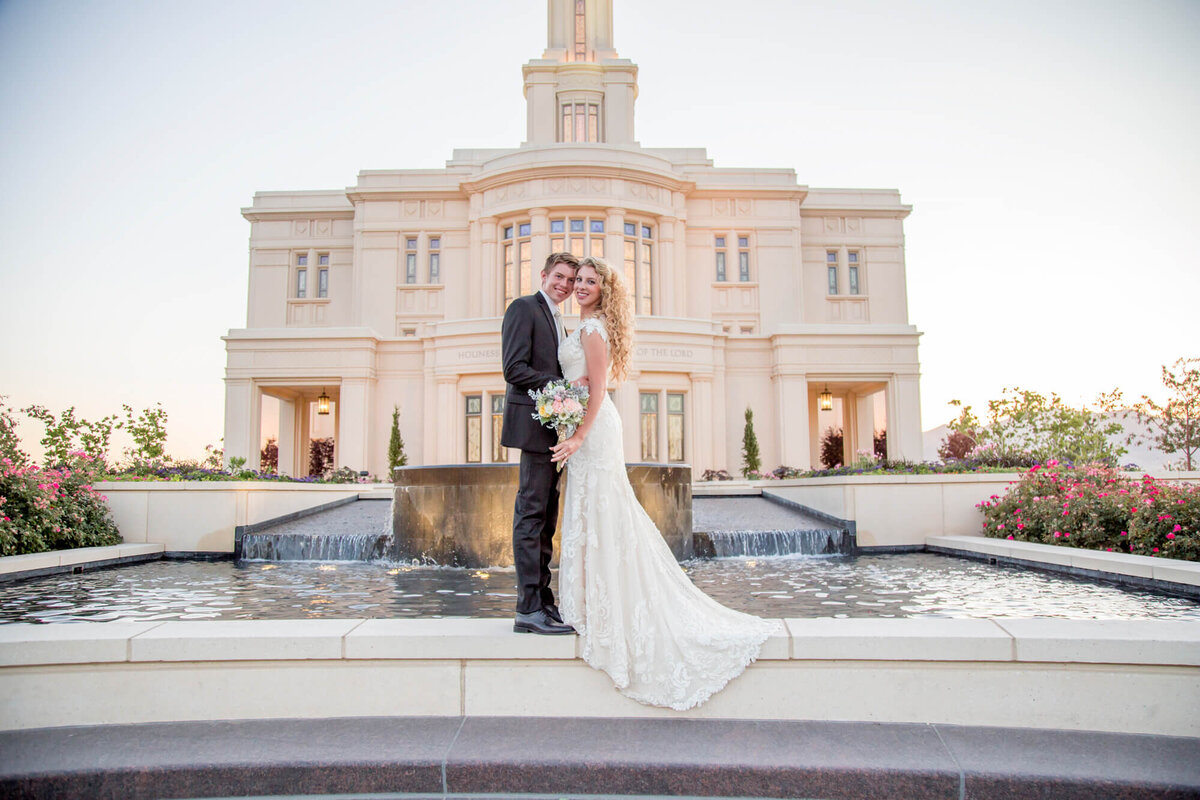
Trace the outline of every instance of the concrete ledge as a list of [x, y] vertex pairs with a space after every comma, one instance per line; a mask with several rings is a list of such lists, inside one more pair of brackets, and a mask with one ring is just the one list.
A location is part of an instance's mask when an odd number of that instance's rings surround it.
[[[615, 692], [610, 679], [577, 658], [578, 638], [515, 635], [508, 619], [322, 620], [27, 624], [0, 625], [0, 730], [162, 721], [357, 716], [532, 716], [550, 709], [565, 716], [869, 721], [883, 723], [966, 724], [1200, 736], [1200, 621], [993, 620], [917, 619], [781, 620], [758, 661], [705, 705], [685, 713], [641, 705]], [[531, 701], [521, 686], [536, 686], [552, 706]]]
[[1195, 562], [994, 538], [981, 536], [933, 536], [925, 538], [925, 549], [933, 552], [1037, 568], [1053, 572], [1100, 579], [1193, 597], [1200, 598], [1200, 562]]
[[164, 556], [165, 548], [163, 544], [149, 543], [125, 543], [111, 546], [76, 548], [23, 555], [0, 557], [0, 582], [4, 582], [80, 570], [160, 559]]
[[[64, 728], [0, 733], [0, 796], [21, 798], [100, 797], [140, 798], [306, 794], [436, 798], [641, 796], [837, 798], [847, 800], [956, 800], [960, 797], [1154, 800], [1195, 797], [1200, 790], [1200, 739], [983, 727], [816, 722], [447, 717], [338, 718], [321, 720], [251, 720]], [[540, 699], [553, 706], [552, 693]]]

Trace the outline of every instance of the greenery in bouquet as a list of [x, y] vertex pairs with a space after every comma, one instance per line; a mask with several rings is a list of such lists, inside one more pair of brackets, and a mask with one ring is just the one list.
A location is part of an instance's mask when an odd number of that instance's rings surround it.
[[541, 390], [529, 390], [528, 394], [534, 400], [535, 410], [531, 416], [544, 426], [556, 430], [559, 435], [559, 442], [568, 438], [583, 421], [589, 399], [589, 391], [587, 387], [574, 385], [564, 379], [549, 381]]

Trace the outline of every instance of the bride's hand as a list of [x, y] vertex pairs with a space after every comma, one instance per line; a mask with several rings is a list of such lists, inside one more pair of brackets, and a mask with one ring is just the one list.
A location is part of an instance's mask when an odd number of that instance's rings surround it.
[[559, 462], [564, 462], [577, 452], [582, 445], [583, 439], [576, 434], [551, 448], [552, 458], [552, 463]]

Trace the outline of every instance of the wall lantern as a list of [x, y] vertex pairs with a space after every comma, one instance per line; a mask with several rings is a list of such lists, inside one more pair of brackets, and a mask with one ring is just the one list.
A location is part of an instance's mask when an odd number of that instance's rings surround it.
[[830, 411], [833, 407], [833, 396], [829, 391], [826, 383], [825, 389], [819, 394], [819, 409], [823, 411]]
[[317, 413], [320, 415], [328, 415], [330, 411], [330, 397], [324, 393], [325, 391], [323, 387], [321, 395], [317, 399]]

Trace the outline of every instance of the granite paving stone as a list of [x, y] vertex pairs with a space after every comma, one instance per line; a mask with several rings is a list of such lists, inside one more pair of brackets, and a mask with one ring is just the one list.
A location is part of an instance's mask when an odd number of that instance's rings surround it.
[[1103, 797], [1124, 800], [1179, 800], [1200, 797], [1200, 739], [1146, 735], [1138, 736], [1099, 732], [973, 727], [936, 725], [939, 736], [964, 772], [966, 798], [981, 800], [1089, 800]]
[[893, 800], [959, 797], [959, 772], [930, 727], [922, 725], [886, 725], [863, 723], [643, 719], [607, 719], [468, 717], [446, 763], [447, 791], [469, 793], [504, 787], [504, 791], [519, 792], [764, 797], [827, 797]]

